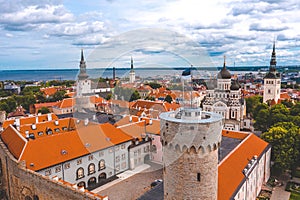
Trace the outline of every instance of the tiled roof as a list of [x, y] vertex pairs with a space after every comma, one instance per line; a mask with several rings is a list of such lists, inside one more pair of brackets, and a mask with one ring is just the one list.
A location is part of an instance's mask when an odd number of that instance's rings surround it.
[[40, 103], [34, 104], [35, 109], [39, 109], [43, 107], [52, 107], [57, 105], [59, 103], [57, 102], [48, 102], [44, 103]]
[[91, 102], [95, 104], [104, 103], [106, 102], [102, 97], [92, 96], [91, 95], [90, 100]]
[[142, 140], [143, 136], [147, 135], [145, 133], [145, 121], [141, 121], [139, 122], [138, 122], [122, 126], [118, 127], [118, 129], [122, 130], [124, 133], [134, 138], [136, 138], [140, 140]]
[[260, 157], [264, 151], [268, 148], [268, 143], [264, 141], [255, 135], [251, 133], [229, 154], [222, 160], [218, 167], [218, 200], [226, 200], [230, 199], [245, 178], [244, 174], [242, 172], [248, 163], [255, 155]]
[[[48, 113], [50, 114], [45, 114], [36, 116], [24, 117], [19, 119], [20, 121], [20, 125], [31, 124], [35, 124], [37, 122], [49, 121], [49, 119], [53, 120], [57, 120], [58, 118], [55, 114], [51, 113], [52, 114]], [[13, 120], [8, 120], [4, 121], [3, 126], [4, 129], [8, 127], [11, 123], [12, 126], [16, 120], [15, 120], [11, 119]]]
[[30, 123], [21, 125], [18, 132], [13, 126], [8, 126], [1, 135], [2, 139], [12, 154], [20, 161], [25, 161], [27, 168], [36, 171], [70, 160], [74, 159], [81, 156], [125, 142], [132, 140], [132, 137], [128, 134], [110, 124], [102, 124], [100, 125], [96, 123], [84, 121], [80, 121], [73, 118], [65, 118], [63, 119], [54, 119], [56, 120], [42, 122], [35, 124]]
[[1, 137], [3, 141], [7, 146], [7, 147], [14, 157], [18, 159], [22, 152], [27, 142], [27, 140], [23, 138], [21, 134], [17, 133], [19, 132], [11, 126], [9, 126], [1, 133]]
[[58, 88], [54, 87], [50, 87], [46, 88], [40, 88], [40, 91], [44, 93], [46, 95], [50, 96], [55, 94], [58, 90]]
[[20, 106], [16, 108], [16, 110], [8, 114], [7, 118], [8, 116], [8, 118], [15, 117], [28, 116], [25, 114], [25, 110], [26, 109], [22, 108], [22, 106]]
[[57, 104], [57, 107], [61, 109], [74, 107], [75, 103], [75, 99], [73, 98], [66, 98], [64, 99]]

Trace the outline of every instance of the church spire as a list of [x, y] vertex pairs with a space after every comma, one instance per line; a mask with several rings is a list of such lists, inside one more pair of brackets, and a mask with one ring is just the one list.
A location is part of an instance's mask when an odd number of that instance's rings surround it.
[[270, 72], [272, 72], [276, 71], [276, 62], [277, 64], [276, 59], [275, 45], [275, 41], [274, 39], [273, 45], [273, 49], [270, 62], [270, 70], [269, 68]]
[[224, 55], [224, 59], [223, 68], [226, 68], [226, 55]]
[[83, 48], [82, 50], [81, 48], [81, 58], [79, 68], [80, 66], [80, 71], [78, 77], [78, 79], [83, 80], [88, 78], [88, 75], [86, 73], [86, 64], [84, 60]]
[[133, 70], [133, 59], [131, 55], [131, 70]]
[[83, 49], [81, 49], [81, 62], [84, 62], [84, 58]]

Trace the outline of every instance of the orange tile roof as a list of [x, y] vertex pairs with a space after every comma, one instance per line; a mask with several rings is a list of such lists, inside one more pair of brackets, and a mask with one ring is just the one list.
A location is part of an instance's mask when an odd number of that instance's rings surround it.
[[230, 138], [240, 139], [241, 140], [245, 139], [249, 134], [248, 132], [234, 131], [227, 130], [223, 129], [222, 132], [222, 136]]
[[152, 119], [152, 124], [150, 124], [148, 123], [146, 127], [146, 132], [149, 133], [153, 134], [160, 135], [160, 120], [158, 120]]
[[[20, 125], [31, 124], [35, 124], [37, 120], [39, 122], [48, 121], [48, 114], [42, 114], [44, 115], [41, 115], [25, 117], [19, 119], [20, 121]], [[13, 118], [12, 120], [8, 120], [4, 121], [3, 126], [2, 126], [4, 129], [8, 127], [10, 124], [13, 125], [15, 121]], [[55, 114], [51, 113], [52, 114], [49, 114], [51, 116], [52, 120], [57, 120], [58, 118]]]
[[289, 100], [291, 98], [287, 92], [284, 92], [280, 94], [280, 98], [282, 99], [286, 99]]
[[[64, 121], [59, 120], [59, 124], [70, 123], [72, 128], [74, 125], [73, 131], [61, 131], [55, 134], [42, 136], [35, 139], [29, 139], [29, 140], [24, 150], [22, 155], [20, 156], [19, 161], [26, 160], [26, 167], [36, 171], [59, 163], [68, 161], [87, 154], [119, 144], [128, 141], [132, 140], [132, 137], [126, 134], [112, 125], [110, 124], [102, 124], [90, 123], [86, 126], [83, 121], [78, 122], [74, 122], [74, 118], [70, 121], [64, 119]], [[52, 123], [52, 125], [54, 121], [45, 123], [40, 127], [45, 127], [47, 124]], [[39, 129], [38, 125], [36, 129]]]
[[26, 168], [36, 171], [60, 163], [82, 156], [89, 153], [87, 149], [83, 144], [83, 142], [79, 136], [76, 131], [72, 131], [64, 133], [51, 135], [50, 137], [42, 137], [38, 139], [33, 140], [29, 140], [23, 153], [20, 157], [18, 161], [26, 161]]
[[106, 102], [102, 97], [92, 96], [91, 95], [90, 100], [91, 102], [95, 104], [103, 103]]
[[27, 140], [23, 138], [21, 134], [17, 133], [19, 132], [11, 126], [9, 126], [1, 133], [1, 137], [3, 141], [7, 146], [7, 147], [14, 157], [18, 159], [22, 152], [27, 142]]
[[229, 154], [222, 160], [218, 167], [218, 200], [226, 200], [230, 199], [237, 189], [242, 182], [246, 178], [242, 172], [248, 163], [250, 159], [252, 159], [256, 154], [259, 158], [268, 147], [268, 143], [264, 141], [255, 135], [251, 133]]
[[44, 93], [45, 95], [49, 95], [50, 96], [55, 94], [58, 90], [56, 87], [49, 87], [45, 88], [40, 88], [40, 91]]
[[140, 140], [142, 140], [143, 136], [143, 135], [147, 135], [145, 133], [145, 121], [142, 121], [138, 122], [122, 126], [118, 127], [118, 129], [122, 130], [124, 133], [134, 138], [136, 138]]
[[[125, 125], [131, 123], [137, 122], [138, 121], [138, 117], [136, 116], [131, 115], [131, 116], [126, 115], [125, 117], [124, 117], [114, 124], [116, 126], [120, 126]], [[131, 117], [131, 122], [130, 120]]]
[[74, 107], [75, 103], [75, 99], [73, 98], [66, 98], [64, 99], [57, 104], [57, 107], [61, 109]]
[[45, 103], [40, 103], [34, 104], [35, 109], [38, 109], [44, 107], [52, 107], [57, 105], [59, 103], [57, 102], [49, 102]]

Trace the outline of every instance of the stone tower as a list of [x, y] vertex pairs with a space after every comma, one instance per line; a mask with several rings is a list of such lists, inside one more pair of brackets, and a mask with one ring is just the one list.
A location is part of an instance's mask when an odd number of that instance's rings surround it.
[[131, 69], [129, 75], [129, 81], [130, 83], [134, 83], [135, 81], [135, 72], [133, 68], [133, 59], [131, 56]]
[[204, 112], [199, 108], [180, 108], [179, 110], [163, 113], [160, 115], [161, 123], [161, 134], [163, 149], [163, 164], [164, 186], [164, 199], [190, 199], [213, 200], [217, 199], [218, 173], [218, 150], [221, 140], [221, 134], [223, 123], [222, 116], [218, 114], [209, 112]]
[[269, 70], [264, 78], [264, 86], [263, 103], [267, 103], [268, 100], [274, 100], [275, 103], [277, 103], [279, 98], [280, 98], [281, 80], [280, 73], [279, 74], [276, 70], [276, 58], [275, 45], [275, 41], [273, 44], [273, 49], [271, 57], [270, 66]]

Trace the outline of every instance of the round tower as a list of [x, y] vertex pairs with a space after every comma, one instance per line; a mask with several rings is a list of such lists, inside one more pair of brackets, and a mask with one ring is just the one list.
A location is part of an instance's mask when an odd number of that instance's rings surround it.
[[221, 140], [221, 134], [223, 123], [222, 116], [216, 113], [202, 112], [200, 108], [181, 108], [175, 111], [167, 112], [160, 114], [161, 124], [161, 137], [163, 148], [163, 164], [164, 186], [164, 199], [209, 199], [213, 200], [217, 199], [218, 171], [218, 150]]

